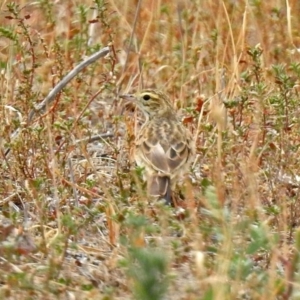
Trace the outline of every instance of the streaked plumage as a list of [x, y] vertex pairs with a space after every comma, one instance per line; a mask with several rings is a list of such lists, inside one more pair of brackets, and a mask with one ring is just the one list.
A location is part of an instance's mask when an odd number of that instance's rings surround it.
[[186, 129], [178, 119], [175, 110], [165, 94], [159, 91], [148, 89], [134, 95], [127, 95], [124, 97], [133, 99], [146, 116], [146, 120], [136, 138], [135, 151], [135, 160], [138, 165], [145, 168], [145, 180], [147, 180], [148, 193], [153, 196], [164, 198], [168, 203], [171, 203], [171, 190], [175, 185], [180, 176], [184, 174], [189, 166], [194, 153], [193, 139], [190, 132]]

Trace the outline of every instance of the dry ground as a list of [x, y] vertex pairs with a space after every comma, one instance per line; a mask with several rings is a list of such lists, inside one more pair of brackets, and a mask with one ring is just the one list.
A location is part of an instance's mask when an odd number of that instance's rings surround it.
[[[1, 1], [0, 6], [0, 115], [1, 149], [0, 202], [0, 299], [187, 299], [300, 299], [299, 253], [300, 249], [299, 159], [300, 5], [299, 0], [241, 1], [196, 0], [180, 1], [139, 0]], [[148, 201], [140, 177], [142, 170], [137, 169], [131, 159], [136, 126], [143, 118], [133, 107], [125, 106], [117, 95], [143, 87], [158, 88], [168, 93], [184, 123], [193, 133], [197, 147], [197, 154], [188, 181], [182, 189], [185, 198], [177, 209]], [[42, 113], [37, 113], [31, 123], [27, 119], [29, 112], [40, 103], [58, 82], [82, 60], [107, 45], [111, 52], [79, 73]], [[98, 134], [109, 134], [93, 141], [85, 140]], [[12, 134], [19, 128], [18, 136]]]

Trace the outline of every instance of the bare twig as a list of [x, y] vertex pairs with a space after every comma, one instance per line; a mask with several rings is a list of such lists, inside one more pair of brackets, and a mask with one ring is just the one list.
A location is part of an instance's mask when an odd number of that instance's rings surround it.
[[130, 52], [133, 40], [133, 38], [135, 33], [138, 17], [140, 11], [142, 0], [139, 0], [137, 5], [135, 13], [133, 26], [132, 31], [130, 37], [129, 43], [126, 52], [126, 59], [124, 64], [122, 73], [124, 73], [126, 69], [128, 61], [129, 56], [129, 52]]
[[[36, 108], [32, 109], [28, 116], [27, 123], [28, 126], [32, 121], [34, 117], [37, 113], [43, 113], [45, 110], [51, 103], [55, 98], [58, 93], [80, 72], [86, 67], [91, 64], [95, 62], [98, 59], [103, 57], [109, 53], [110, 49], [109, 47], [106, 47], [95, 53], [79, 64], [70, 72], [52, 89], [48, 95]], [[21, 131], [19, 127], [11, 136], [11, 140], [16, 139]], [[10, 148], [8, 148], [7, 150], [6, 148], [4, 155], [6, 156], [10, 153]]]
[[75, 178], [73, 170], [72, 162], [70, 158], [68, 160], [68, 164], [70, 172], [70, 179], [73, 184], [72, 186], [74, 199], [75, 202], [75, 206], [78, 207], [79, 207], [78, 196], [77, 189], [76, 191], [75, 184]]
[[106, 138], [109, 138], [115, 136], [111, 133], [104, 133], [106, 134], [101, 134], [97, 135], [87, 138], [79, 140], [75, 142], [76, 144], [84, 142], [89, 143], [91, 143], [95, 141], [102, 140]]
[[103, 57], [109, 53], [109, 47], [105, 47], [88, 58], [75, 67], [74, 69], [61, 80], [41, 103], [34, 109], [29, 113], [28, 119], [28, 123], [30, 123], [35, 115], [38, 113], [43, 112], [48, 105], [53, 101], [55, 97], [67, 84], [69, 82], [80, 72], [86, 67], [91, 64], [95, 62], [99, 58]]

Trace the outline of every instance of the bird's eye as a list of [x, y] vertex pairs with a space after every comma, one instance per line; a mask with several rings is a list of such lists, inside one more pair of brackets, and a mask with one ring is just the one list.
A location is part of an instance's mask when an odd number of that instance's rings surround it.
[[144, 98], [142, 99], [147, 101], [151, 98], [150, 95], [146, 94], [142, 97]]

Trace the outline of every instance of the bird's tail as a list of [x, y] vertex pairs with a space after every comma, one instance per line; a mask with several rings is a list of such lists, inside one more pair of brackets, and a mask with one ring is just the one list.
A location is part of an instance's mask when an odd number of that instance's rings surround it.
[[170, 205], [172, 204], [171, 194], [171, 190], [170, 177], [168, 176], [157, 176], [157, 175], [151, 177], [148, 183], [148, 190], [150, 195], [152, 196], [159, 197], [165, 199], [166, 203]]

